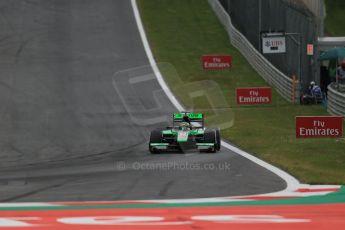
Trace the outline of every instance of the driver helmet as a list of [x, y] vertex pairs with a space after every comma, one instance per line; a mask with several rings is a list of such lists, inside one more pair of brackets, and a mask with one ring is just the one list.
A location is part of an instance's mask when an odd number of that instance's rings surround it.
[[181, 122], [180, 125], [181, 129], [185, 129], [190, 127], [189, 123], [187, 122]]
[[315, 84], [314, 80], [313, 82], [312, 80], [310, 83], [311, 86], [314, 86]]

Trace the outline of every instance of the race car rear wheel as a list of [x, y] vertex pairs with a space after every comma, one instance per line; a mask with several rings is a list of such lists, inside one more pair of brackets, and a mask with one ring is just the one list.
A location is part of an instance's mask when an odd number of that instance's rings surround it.
[[212, 148], [208, 150], [208, 152], [215, 153], [216, 153], [217, 149], [216, 136], [216, 131], [212, 129], [208, 129], [210, 130], [205, 130], [204, 135], [204, 143], [214, 143], [214, 147], [212, 147]]
[[161, 143], [162, 141], [162, 139], [161, 130], [154, 130], [152, 131], [151, 131], [149, 145], [149, 151], [153, 154], [159, 153], [160, 151], [158, 149], [154, 148], [150, 145], [152, 143]]

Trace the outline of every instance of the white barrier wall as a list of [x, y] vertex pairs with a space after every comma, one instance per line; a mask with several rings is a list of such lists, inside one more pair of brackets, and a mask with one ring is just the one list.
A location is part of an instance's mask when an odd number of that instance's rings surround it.
[[256, 49], [232, 24], [231, 19], [227, 12], [223, 8], [218, 0], [208, 0], [212, 8], [225, 28], [229, 36], [230, 36], [231, 44], [238, 49], [256, 71], [272, 86], [288, 101], [293, 102], [299, 103], [300, 92], [300, 88], [299, 83], [295, 82], [290, 78], [284, 74], [275, 67], [259, 52]]
[[328, 86], [328, 98], [327, 109], [330, 114], [335, 115], [345, 116], [345, 93], [342, 93], [336, 90], [336, 85], [334, 84], [332, 84]]

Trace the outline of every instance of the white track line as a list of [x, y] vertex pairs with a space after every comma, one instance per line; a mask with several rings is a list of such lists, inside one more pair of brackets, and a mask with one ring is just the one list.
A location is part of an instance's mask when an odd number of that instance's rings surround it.
[[57, 204], [53, 202], [48, 203], [42, 202], [22, 202], [20, 203], [0, 203], [0, 208], [9, 208], [26, 207], [44, 207], [59, 206], [63, 206], [58, 204]]
[[[280, 177], [286, 182], [287, 186], [284, 190], [276, 192], [265, 194], [266, 195], [271, 195], [276, 194], [283, 195], [284, 193], [289, 194], [293, 192], [302, 186], [307, 186], [301, 184], [298, 180], [289, 174], [282, 170], [262, 160], [257, 158], [250, 154], [226, 142], [222, 141], [222, 146], [232, 151], [253, 162], [270, 171]], [[153, 55], [149, 45], [143, 25], [141, 19], [136, 0], [131, 0], [131, 2], [139, 32], [141, 37], [144, 48], [151, 66], [152, 66], [154, 73], [160, 85], [174, 106], [180, 111], [184, 111], [183, 107], [176, 98], [167, 85], [162, 76], [153, 57]]]

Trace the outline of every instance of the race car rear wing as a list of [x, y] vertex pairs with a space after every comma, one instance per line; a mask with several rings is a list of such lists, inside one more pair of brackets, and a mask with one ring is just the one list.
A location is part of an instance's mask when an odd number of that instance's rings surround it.
[[200, 123], [201, 127], [204, 127], [204, 115], [201, 113], [183, 112], [179, 112], [181, 113], [174, 113], [173, 116], [173, 122], [175, 125], [175, 122], [183, 122], [187, 120], [187, 122], [195, 122]]

